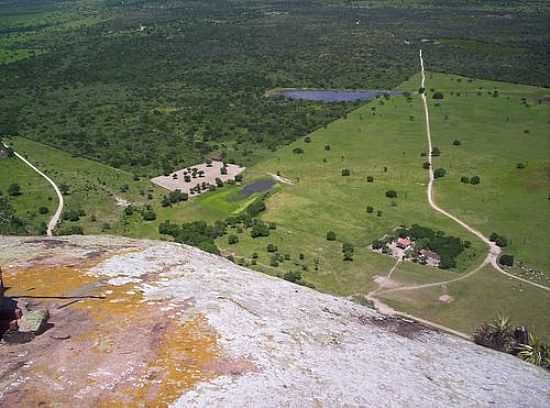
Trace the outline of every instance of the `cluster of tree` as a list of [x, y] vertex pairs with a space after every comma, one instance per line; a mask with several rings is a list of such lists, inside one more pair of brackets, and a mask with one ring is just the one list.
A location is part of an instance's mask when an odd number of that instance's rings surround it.
[[27, 233], [27, 226], [23, 220], [16, 216], [15, 211], [9, 202], [7, 198], [0, 195], [0, 235], [23, 235]]
[[511, 354], [516, 356], [527, 362], [544, 368], [550, 371], [550, 344], [545, 342], [533, 332], [528, 329], [527, 326], [520, 326], [514, 327], [511, 323], [510, 319], [506, 316], [498, 315], [497, 317], [488, 322], [484, 323], [474, 331], [473, 336], [474, 341], [478, 344], [499, 351]]
[[489, 239], [492, 243], [493, 242], [500, 247], [506, 247], [508, 243], [508, 242], [507, 238], [501, 235], [494, 232], [492, 232], [489, 237]]
[[344, 242], [342, 245], [343, 260], [346, 261], [353, 261], [354, 248], [353, 244], [352, 244], [348, 242]]
[[478, 176], [474, 176], [470, 177], [466, 176], [462, 176], [460, 180], [462, 182], [460, 183], [476, 185], [480, 183], [480, 177]]
[[423, 249], [428, 249], [438, 254], [440, 258], [440, 262], [439, 267], [444, 269], [452, 268], [456, 266], [456, 258], [471, 244], [467, 241], [462, 241], [460, 238], [446, 235], [443, 231], [435, 231], [430, 228], [414, 224], [409, 228], [400, 227], [396, 232], [399, 237], [410, 237], [415, 243], [415, 250], [419, 251]]
[[63, 215], [62, 217], [63, 221], [67, 221], [76, 222], [80, 220], [80, 217], [86, 216], [86, 212], [82, 209], [67, 209], [63, 211]]
[[163, 200], [162, 198], [161, 205], [164, 207], [169, 207], [182, 201], [187, 201], [189, 197], [187, 193], [185, 193], [178, 189], [175, 189], [177, 190], [171, 192], [167, 195], [164, 195]]
[[176, 242], [194, 246], [200, 249], [211, 253], [218, 254], [220, 253], [218, 248], [214, 241], [225, 233], [225, 223], [216, 223], [212, 226], [203, 221], [197, 221], [188, 223], [184, 223], [179, 225], [173, 224], [169, 221], [165, 221], [159, 225], [159, 233], [172, 236]]

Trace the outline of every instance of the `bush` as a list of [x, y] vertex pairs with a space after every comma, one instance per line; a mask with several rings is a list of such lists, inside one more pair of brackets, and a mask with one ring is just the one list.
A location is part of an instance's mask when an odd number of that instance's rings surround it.
[[394, 190], [388, 190], [387, 192], [386, 190], [385, 196], [388, 198], [397, 198], [398, 196], [397, 192]]
[[501, 265], [508, 266], [512, 267], [514, 263], [514, 256], [512, 255], [504, 254], [500, 256], [499, 261], [499, 262]]
[[233, 234], [228, 236], [228, 244], [231, 245], [237, 244], [239, 241], [239, 237], [237, 235], [233, 235]]
[[276, 252], [278, 250], [277, 246], [271, 243], [269, 243], [266, 247], [267, 252], [272, 253]]
[[306, 136], [304, 139], [304, 142], [307, 143], [311, 143], [311, 138], [310, 136]]
[[371, 213], [373, 213], [374, 209], [372, 206], [367, 206], [366, 208], [366, 212], [370, 214]]
[[440, 156], [441, 154], [441, 152], [439, 148], [438, 147], [434, 147], [432, 150], [431, 155], [434, 157]]
[[470, 178], [466, 176], [462, 176], [460, 180], [462, 183], [469, 184], [470, 182]]
[[304, 152], [305, 151], [301, 148], [299, 147], [295, 147], [297, 148], [294, 148], [292, 152], [295, 154], [303, 154]]
[[494, 232], [490, 234], [489, 240], [493, 242], [500, 247], [504, 247], [507, 246], [507, 239], [504, 237]]
[[434, 170], [434, 178], [440, 178], [445, 176], [446, 174], [446, 170], [443, 168], [439, 168]]
[[498, 316], [497, 318], [483, 324], [473, 332], [473, 339], [475, 343], [500, 351], [510, 353], [514, 347], [514, 339], [513, 330], [508, 317]]
[[324, 147], [325, 152], [326, 151], [330, 151], [331, 150], [331, 146], [328, 144], [327, 143]]
[[154, 211], [152, 210], [145, 210], [142, 215], [143, 220], [146, 221], [152, 221], [156, 219], [156, 215]]
[[274, 267], [278, 267], [279, 265], [278, 257], [275, 254], [273, 257], [272, 255], [270, 262], [270, 266]]
[[461, 145], [461, 141], [457, 139], [456, 138], [453, 142], [454, 147], [455, 146], [459, 146]]
[[39, 213], [43, 215], [47, 214], [49, 211], [50, 210], [46, 207], [40, 207], [39, 209]]
[[243, 180], [243, 176], [240, 174], [239, 174], [235, 176], [234, 179], [237, 182], [242, 182]]
[[283, 277], [286, 280], [293, 283], [297, 283], [297, 282], [301, 281], [302, 277], [301, 273], [297, 271], [291, 271], [284, 274]]
[[520, 162], [521, 163], [517, 163], [516, 168], [519, 169], [524, 169], [526, 167], [525, 164]]
[[18, 183], [13, 183], [11, 184], [10, 184], [7, 190], [9, 195], [12, 196], [18, 196], [22, 194], [21, 187]]
[[372, 183], [374, 181], [374, 177], [372, 176], [367, 176], [367, 181], [368, 183]]
[[251, 237], [253, 238], [262, 237], [266, 237], [270, 235], [270, 229], [268, 225], [261, 221], [257, 221], [253, 226], [251, 230]]
[[425, 161], [422, 166], [423, 168], [427, 170], [428, 169], [429, 169], [431, 165], [430, 164], [428, 161]]
[[328, 231], [326, 235], [326, 239], [329, 241], [335, 241], [336, 239], [336, 233], [332, 231]]
[[342, 169], [341, 174], [343, 176], [350, 176], [351, 173], [349, 169]]
[[432, 97], [433, 99], [440, 100], [444, 99], [444, 97], [443, 93], [438, 91], [439, 92], [435, 92]]
[[476, 185], [480, 183], [480, 177], [478, 176], [473, 176], [472, 178], [471, 176], [470, 182], [472, 185]]

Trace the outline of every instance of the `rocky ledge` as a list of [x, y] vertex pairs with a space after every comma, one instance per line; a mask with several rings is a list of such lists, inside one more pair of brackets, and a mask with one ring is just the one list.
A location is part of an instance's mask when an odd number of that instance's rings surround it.
[[224, 259], [184, 245], [104, 236], [86, 237], [27, 238], [0, 237], [0, 261], [7, 289], [5, 295], [29, 310], [49, 310], [50, 317], [47, 330], [25, 343], [0, 342], [0, 406], [77, 406], [274, 407], [405, 407], [450, 406], [550, 407], [550, 374], [509, 355], [498, 353], [409, 321], [385, 317], [366, 307], [242, 268]]

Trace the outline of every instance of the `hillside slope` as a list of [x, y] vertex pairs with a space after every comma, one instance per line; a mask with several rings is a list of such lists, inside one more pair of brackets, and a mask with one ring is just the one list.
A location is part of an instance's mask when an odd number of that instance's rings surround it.
[[323, 406], [465, 406], [542, 407], [550, 405], [550, 374], [513, 357], [476, 346], [472, 343], [405, 321], [389, 319], [365, 307], [239, 267], [226, 260], [184, 245], [104, 236], [85, 236], [48, 239], [0, 237], [0, 261], [9, 295], [29, 309], [49, 308], [51, 328], [28, 344], [0, 344], [0, 406], [32, 406], [45, 402], [63, 406], [153, 406], [234, 406], [238, 407]]

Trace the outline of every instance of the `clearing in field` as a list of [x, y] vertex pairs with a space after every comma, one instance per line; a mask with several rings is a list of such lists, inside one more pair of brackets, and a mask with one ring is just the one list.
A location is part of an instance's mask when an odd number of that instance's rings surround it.
[[213, 187], [221, 187], [225, 183], [231, 180], [235, 180], [235, 177], [242, 173], [247, 168], [232, 164], [226, 164], [220, 161], [211, 161], [213, 162], [203, 163], [176, 171], [167, 176], [160, 176], [150, 179], [152, 183], [171, 191], [179, 190], [192, 196], [197, 196]]

